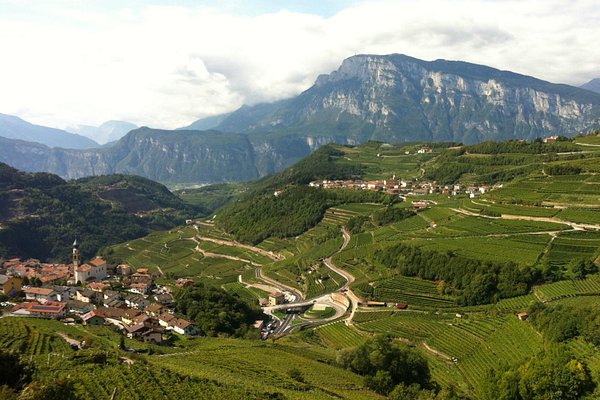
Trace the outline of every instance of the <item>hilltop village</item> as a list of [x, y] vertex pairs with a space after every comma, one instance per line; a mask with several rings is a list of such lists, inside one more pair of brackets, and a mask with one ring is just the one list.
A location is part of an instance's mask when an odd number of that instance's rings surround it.
[[393, 175], [392, 179], [374, 180], [370, 181], [356, 180], [321, 180], [309, 182], [309, 186], [327, 189], [345, 188], [359, 190], [379, 191], [392, 195], [397, 195], [405, 200], [408, 197], [420, 196], [432, 194], [443, 194], [451, 196], [457, 196], [461, 194], [467, 194], [469, 198], [477, 198], [481, 195], [498, 188], [502, 188], [502, 185], [488, 186], [466, 186], [461, 184], [445, 185], [439, 185], [435, 182], [398, 179]]
[[[16, 258], [5, 261], [0, 265], [0, 290], [5, 296], [20, 297], [25, 301], [17, 303], [6, 303], [2, 305], [13, 305], [10, 316], [62, 319], [66, 324], [80, 322], [85, 325], [112, 325], [127, 337], [157, 344], [163, 344], [169, 333], [174, 332], [183, 335], [195, 335], [196, 330], [193, 322], [180, 317], [173, 311], [174, 299], [168, 287], [154, 283], [154, 277], [146, 268], [139, 268], [134, 271], [128, 264], [121, 264], [112, 269], [103, 258], [96, 257], [86, 263], [82, 263], [78, 242], [74, 241], [72, 252], [72, 264], [59, 264], [45, 263], [32, 259], [26, 261]], [[180, 279], [175, 284], [179, 287], [186, 287], [192, 284], [192, 280]]]

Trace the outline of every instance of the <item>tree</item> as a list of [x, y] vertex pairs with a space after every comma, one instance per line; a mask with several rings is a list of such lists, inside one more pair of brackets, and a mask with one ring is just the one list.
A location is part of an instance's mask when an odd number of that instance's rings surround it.
[[345, 350], [338, 355], [338, 363], [344, 367], [366, 377], [365, 382], [368, 387], [382, 394], [388, 394], [397, 384], [402, 383], [409, 385], [415, 383], [425, 387], [430, 384], [430, 371], [426, 360], [417, 351], [407, 348], [402, 348], [393, 342], [391, 336], [377, 336], [357, 348]]
[[31, 380], [32, 370], [30, 365], [22, 361], [17, 353], [0, 349], [0, 386], [5, 385], [10, 388], [18, 390]]

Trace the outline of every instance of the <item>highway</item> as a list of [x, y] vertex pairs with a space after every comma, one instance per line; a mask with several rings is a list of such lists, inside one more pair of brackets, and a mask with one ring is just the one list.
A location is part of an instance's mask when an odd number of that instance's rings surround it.
[[[330, 322], [343, 316], [347, 312], [347, 307], [332, 298], [332, 292], [321, 295], [308, 299], [304, 299], [301, 293], [296, 289], [263, 275], [260, 266], [256, 270], [256, 277], [272, 286], [277, 288], [283, 292], [288, 292], [296, 298], [291, 302], [275, 306], [263, 307], [264, 312], [280, 322], [272, 334], [278, 337], [295, 329], [315, 324], [321, 324]], [[335, 314], [331, 317], [324, 319], [312, 320], [304, 319], [300, 322], [292, 323], [298, 314], [288, 314], [282, 319], [278, 318], [273, 312], [277, 310], [286, 310], [290, 308], [311, 306], [316, 303], [321, 304], [335, 309]], [[361, 299], [353, 293], [349, 286], [356, 278], [346, 271], [337, 267], [332, 260], [332, 255], [322, 261], [330, 269], [343, 277], [346, 281], [344, 285], [336, 291], [339, 291], [347, 297], [351, 305], [351, 312], [349, 316], [346, 320], [346, 324], [351, 325], [354, 314]], [[343, 227], [341, 230], [344, 241], [342, 245], [336, 254], [344, 250], [347, 246], [351, 238], [349, 233]]]

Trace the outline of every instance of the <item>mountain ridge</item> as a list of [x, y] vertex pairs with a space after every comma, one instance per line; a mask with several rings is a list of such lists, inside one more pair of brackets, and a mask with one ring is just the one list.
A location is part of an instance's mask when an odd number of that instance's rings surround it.
[[50, 147], [71, 148], [79, 149], [94, 148], [100, 145], [93, 140], [84, 136], [59, 129], [33, 124], [24, 120], [19, 117], [5, 114], [0, 114], [0, 136], [5, 138], [25, 140], [26, 141], [40, 143]]
[[314, 85], [294, 98], [273, 103], [241, 108], [227, 117], [216, 129], [227, 131], [247, 132], [276, 131], [345, 132], [347, 136], [357, 141], [376, 140], [402, 141], [411, 140], [448, 140], [472, 143], [486, 140], [533, 139], [551, 131], [568, 136], [599, 126], [600, 95], [568, 85], [550, 83], [533, 77], [466, 62], [441, 60], [426, 61], [400, 54], [384, 55], [359, 55], [347, 58], [336, 71], [318, 77]]
[[241, 181], [263, 177], [278, 171], [300, 159], [324, 144], [333, 142], [354, 145], [373, 140], [392, 143], [415, 141], [440, 141], [470, 144], [491, 140], [529, 140], [552, 135], [571, 136], [600, 128], [600, 94], [567, 85], [550, 83], [536, 78], [472, 63], [442, 60], [426, 61], [399, 54], [387, 55], [359, 55], [347, 58], [336, 71], [318, 77], [313, 86], [295, 97], [274, 102], [242, 107], [232, 113], [196, 121], [190, 127], [217, 126], [205, 131], [186, 129], [168, 131], [144, 127], [131, 131], [113, 145], [97, 149], [79, 150], [50, 149], [4, 140], [0, 153], [0, 160], [27, 171], [48, 171], [69, 179], [92, 175], [117, 173], [136, 174], [165, 183], [196, 184]]

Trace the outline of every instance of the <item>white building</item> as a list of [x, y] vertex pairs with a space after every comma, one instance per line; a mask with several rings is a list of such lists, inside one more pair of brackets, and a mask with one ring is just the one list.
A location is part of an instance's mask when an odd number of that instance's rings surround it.
[[99, 257], [95, 257], [89, 264], [84, 264], [80, 266], [75, 267], [75, 281], [80, 282], [85, 282], [90, 279], [101, 280], [107, 277], [107, 266], [106, 261]]

